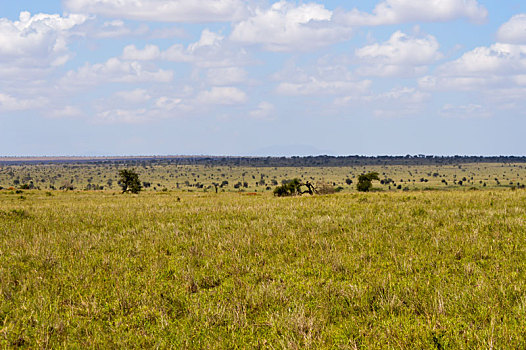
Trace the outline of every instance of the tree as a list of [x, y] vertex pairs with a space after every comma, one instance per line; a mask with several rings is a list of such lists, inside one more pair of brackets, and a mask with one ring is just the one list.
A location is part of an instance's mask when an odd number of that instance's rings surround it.
[[[291, 180], [284, 180], [282, 185], [275, 188], [273, 192], [275, 197], [276, 196], [280, 197], [284, 196], [288, 196], [301, 195], [305, 193], [309, 193], [311, 195], [318, 193], [316, 188], [308, 181], [305, 184], [296, 178]], [[308, 190], [302, 191], [301, 187], [306, 186]]]
[[379, 174], [376, 172], [371, 172], [369, 173], [360, 175], [358, 179], [357, 188], [358, 191], [365, 192], [369, 192], [372, 187], [372, 181], [375, 180], [379, 180]]
[[119, 171], [120, 178], [119, 183], [123, 190], [122, 193], [130, 192], [136, 194], [140, 192], [142, 187], [138, 174], [134, 170], [130, 169], [124, 169]]
[[300, 190], [301, 184], [300, 180], [296, 178], [295, 179], [289, 180], [284, 180], [282, 185], [275, 188], [274, 191], [274, 195], [277, 196], [292, 196], [297, 194], [301, 192]]

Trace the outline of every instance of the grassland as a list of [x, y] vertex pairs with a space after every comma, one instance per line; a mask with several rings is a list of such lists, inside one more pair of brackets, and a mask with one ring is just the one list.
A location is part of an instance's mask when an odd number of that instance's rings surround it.
[[[107, 191], [0, 191], [0, 347], [49, 348], [135, 348], [220, 349], [231, 348], [292, 349], [299, 348], [322, 349], [522, 349], [526, 348], [526, 245], [526, 191], [505, 189], [430, 191], [388, 191], [362, 194], [344, 193], [327, 196], [276, 198], [269, 193], [223, 193], [175, 191], [164, 192], [148, 191], [136, 196]], [[473, 170], [474, 179], [495, 176], [489, 172], [479, 173]], [[349, 176], [351, 169], [341, 170], [333, 179]], [[440, 175], [462, 169], [439, 169]], [[517, 174], [507, 169], [506, 178]], [[408, 169], [387, 169], [394, 173]], [[292, 170], [276, 169], [290, 175]]]
[[[526, 184], [526, 163], [483, 163], [440, 165], [389, 165], [334, 167], [250, 167], [160, 164], [143, 163], [134, 167], [139, 174], [141, 180], [146, 184], [145, 191], [159, 191], [163, 190], [200, 192], [215, 191], [214, 183], [221, 185], [218, 191], [231, 192], [245, 191], [250, 192], [271, 192], [274, 187], [283, 181], [297, 177], [306, 181], [327, 183], [342, 188], [344, 192], [355, 192], [357, 178], [360, 174], [371, 171], [378, 172], [383, 183], [375, 183], [375, 189], [385, 191], [434, 189], [439, 190], [476, 188], [480, 189], [522, 187]], [[71, 188], [78, 190], [100, 189], [109, 190], [118, 190], [118, 169], [133, 167], [125, 164], [109, 163], [32, 164], [4, 165], [0, 164], [0, 187], [7, 188], [27, 185], [44, 190]]]

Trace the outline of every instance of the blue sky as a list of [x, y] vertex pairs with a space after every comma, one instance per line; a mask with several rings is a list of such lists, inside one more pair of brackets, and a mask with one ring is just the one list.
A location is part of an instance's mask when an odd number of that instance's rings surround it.
[[431, 154], [442, 155], [526, 155], [526, 5], [523, 1], [443, 0], [310, 1], [176, 0], [22, 0], [0, 2], [0, 156], [47, 155], [167, 155], [172, 154], [261, 155], [351, 154], [376, 155]]

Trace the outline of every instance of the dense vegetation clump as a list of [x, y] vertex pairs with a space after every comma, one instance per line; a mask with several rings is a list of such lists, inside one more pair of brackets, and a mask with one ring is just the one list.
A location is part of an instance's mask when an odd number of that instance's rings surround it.
[[379, 178], [379, 174], [376, 172], [368, 172], [370, 173], [360, 175], [358, 179], [357, 188], [358, 191], [363, 192], [367, 192], [371, 190], [372, 186], [372, 181], [375, 180], [380, 180]]
[[138, 174], [133, 170], [127, 169], [123, 169], [119, 171], [119, 176], [120, 178], [119, 183], [122, 189], [122, 193], [130, 192], [136, 194], [140, 192], [142, 188], [141, 182], [140, 182]]
[[300, 180], [296, 178], [295, 178], [291, 180], [285, 180], [283, 184], [275, 188], [273, 192], [275, 196], [280, 196], [278, 197], [287, 196], [292, 196], [296, 195], [301, 194], [301, 188], [302, 184]]

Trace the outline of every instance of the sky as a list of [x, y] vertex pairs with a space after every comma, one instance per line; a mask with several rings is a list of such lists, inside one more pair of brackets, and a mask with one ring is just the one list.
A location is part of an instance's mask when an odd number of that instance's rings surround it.
[[434, 155], [526, 155], [526, 3], [522, 0], [345, 0], [315, 1], [212, 0], [0, 0], [0, 156], [212, 155]]

